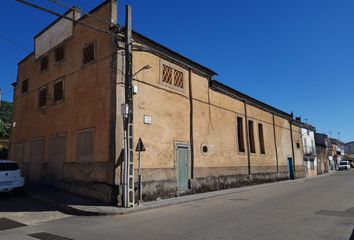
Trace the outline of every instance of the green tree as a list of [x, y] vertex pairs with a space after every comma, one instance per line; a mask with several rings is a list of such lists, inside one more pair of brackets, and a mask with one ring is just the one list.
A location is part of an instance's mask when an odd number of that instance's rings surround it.
[[0, 116], [0, 139], [8, 139], [9, 137], [9, 133], [11, 125], [12, 114], [13, 110], [13, 104], [10, 102], [5, 101], [1, 101]]

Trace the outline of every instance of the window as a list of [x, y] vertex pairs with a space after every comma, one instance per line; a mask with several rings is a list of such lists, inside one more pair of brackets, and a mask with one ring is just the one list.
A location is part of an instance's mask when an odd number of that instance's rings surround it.
[[22, 81], [22, 93], [27, 93], [28, 91], [29, 81], [30, 80], [26, 79]]
[[238, 144], [238, 148], [239, 152], [245, 152], [244, 140], [243, 127], [243, 121], [242, 117], [237, 117], [237, 134]]
[[48, 56], [43, 56], [40, 60], [40, 70], [42, 71], [48, 69], [49, 61], [49, 60]]
[[58, 102], [63, 100], [64, 96], [64, 87], [63, 80], [61, 80], [54, 83], [54, 102]]
[[260, 149], [261, 154], [265, 154], [265, 148], [264, 137], [263, 128], [263, 124], [259, 123], [258, 126], [259, 137]]
[[250, 120], [248, 122], [249, 133], [250, 147], [250, 152], [252, 153], [256, 153], [255, 145], [254, 132], [254, 127], [253, 122], [254, 121]]
[[296, 145], [299, 150], [300, 148], [300, 143], [298, 142], [297, 141]]
[[39, 103], [38, 101], [39, 107], [42, 107], [46, 106], [47, 94], [47, 89], [46, 87], [39, 90]]
[[92, 43], [83, 48], [83, 63], [84, 65], [89, 63], [93, 61], [94, 61], [95, 57], [94, 47], [94, 43]]
[[172, 67], [170, 67], [166, 65], [163, 64], [162, 82], [169, 84], [172, 84], [172, 77], [173, 71]]
[[64, 46], [61, 46], [57, 47], [54, 51], [55, 58], [55, 62], [58, 62], [64, 59], [65, 55]]
[[178, 70], [177, 69], [165, 64], [161, 64], [162, 68], [161, 82], [172, 87], [180, 89], [184, 89], [184, 74], [182, 71]]
[[175, 69], [174, 72], [174, 86], [182, 89], [184, 88], [183, 74], [182, 72]]

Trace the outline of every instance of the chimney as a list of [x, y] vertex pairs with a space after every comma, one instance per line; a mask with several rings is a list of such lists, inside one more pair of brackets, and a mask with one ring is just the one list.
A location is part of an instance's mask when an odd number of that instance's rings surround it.
[[301, 123], [301, 117], [296, 117], [295, 120], [296, 122]]

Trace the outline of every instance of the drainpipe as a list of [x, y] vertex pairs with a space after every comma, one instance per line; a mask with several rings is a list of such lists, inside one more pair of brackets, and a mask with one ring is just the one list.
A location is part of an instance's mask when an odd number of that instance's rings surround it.
[[292, 149], [293, 161], [293, 165], [294, 179], [295, 177], [296, 168], [295, 163], [295, 155], [294, 146], [293, 142], [294, 144], [293, 137], [292, 124], [292, 120], [289, 120], [290, 126], [291, 142]]
[[191, 77], [192, 73], [191, 74], [191, 69], [189, 69], [189, 95], [190, 113], [190, 144], [191, 168], [191, 179], [195, 178], [194, 177], [194, 146], [193, 123], [193, 106], [192, 87], [192, 81]]
[[250, 154], [249, 137], [249, 128], [248, 123], [247, 108], [247, 104], [245, 100], [243, 101], [244, 103], [245, 121], [246, 131], [246, 138], [247, 150], [248, 166], [248, 173], [250, 176], [251, 172], [251, 163]]
[[275, 116], [273, 112], [273, 126], [274, 142], [275, 147], [276, 161], [276, 165], [277, 173], [279, 173], [279, 169], [278, 158], [277, 143], [276, 136], [275, 121]]

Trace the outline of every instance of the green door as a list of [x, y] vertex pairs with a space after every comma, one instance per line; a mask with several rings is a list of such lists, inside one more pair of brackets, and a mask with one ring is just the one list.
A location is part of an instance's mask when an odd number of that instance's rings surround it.
[[178, 191], [184, 191], [188, 189], [188, 164], [189, 152], [188, 147], [184, 147], [178, 146], [177, 149], [177, 185]]

